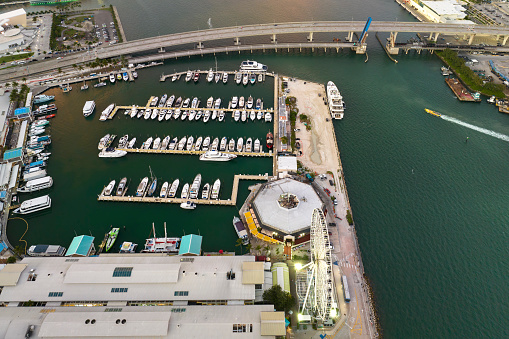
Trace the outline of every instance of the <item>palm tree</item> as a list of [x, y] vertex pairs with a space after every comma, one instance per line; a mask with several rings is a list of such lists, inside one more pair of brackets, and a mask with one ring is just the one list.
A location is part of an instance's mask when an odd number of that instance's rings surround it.
[[12, 82], [12, 87], [15, 88], [18, 86], [18, 83], [15, 81]]
[[265, 254], [268, 255], [270, 251], [270, 246], [268, 245], [267, 244], [264, 248]]
[[239, 238], [238, 240], [237, 238], [236, 245], [234, 246], [239, 247], [240, 245], [241, 251], [241, 256], [243, 251], [242, 239]]
[[27, 80], [26, 78], [27, 77], [23, 77], [22, 80], [25, 85]]
[[255, 249], [258, 253], [259, 255], [261, 248], [262, 250], [262, 246], [261, 245], [257, 245], [255, 248]]

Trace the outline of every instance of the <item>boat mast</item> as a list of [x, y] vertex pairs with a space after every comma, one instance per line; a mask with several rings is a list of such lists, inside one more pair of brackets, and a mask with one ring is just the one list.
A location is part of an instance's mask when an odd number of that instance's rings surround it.
[[153, 232], [154, 238], [156, 238], [155, 227], [153, 222]]
[[166, 226], [166, 222], [164, 222], [164, 226], [165, 238], [165, 248], [166, 250], [167, 240], [167, 233]]

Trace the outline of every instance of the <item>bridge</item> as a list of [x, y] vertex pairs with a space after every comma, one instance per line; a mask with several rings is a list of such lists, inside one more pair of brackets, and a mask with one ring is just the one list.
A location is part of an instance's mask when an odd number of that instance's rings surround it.
[[[211, 53], [226, 53], [238, 51], [258, 49], [323, 48], [337, 49], [342, 48], [351, 48], [360, 54], [366, 52], [366, 44], [354, 41], [354, 33], [363, 31], [365, 21], [313, 21], [311, 22], [296, 22], [263, 24], [217, 28], [164, 35], [125, 42], [102, 47], [98, 47], [93, 50], [64, 56], [61, 60], [51, 59], [29, 64], [28, 66], [8, 68], [0, 70], [0, 81], [7, 81], [57, 69], [91, 61], [97, 58], [102, 59], [123, 56], [132, 56], [138, 54], [156, 54], [158, 59], [163, 59]], [[500, 40], [504, 46], [509, 38], [509, 27], [434, 23], [420, 22], [394, 22], [372, 21], [370, 31], [390, 33], [388, 47], [389, 53], [398, 53], [396, 42], [397, 34], [401, 32], [420, 33], [429, 34], [431, 40], [436, 40], [440, 34], [466, 36], [470, 45], [475, 36], [493, 36]], [[323, 41], [318, 41], [317, 36], [324, 33], [342, 33], [347, 33], [345, 41], [333, 41], [328, 37]], [[277, 41], [279, 39], [292, 41]], [[135, 61], [140, 59], [131, 59]]]

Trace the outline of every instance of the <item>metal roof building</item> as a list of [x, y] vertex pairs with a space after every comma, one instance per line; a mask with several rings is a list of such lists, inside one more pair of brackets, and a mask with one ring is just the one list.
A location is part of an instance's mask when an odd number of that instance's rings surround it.
[[180, 246], [179, 251], [179, 255], [192, 255], [199, 256], [201, 253], [202, 236], [198, 235], [190, 234], [192, 235], [187, 235], [182, 237]]
[[23, 154], [21, 146], [4, 152], [3, 160], [6, 161], [16, 161], [21, 160]]
[[66, 256], [88, 256], [94, 248], [93, 242], [95, 238], [91, 236], [83, 235], [74, 237], [65, 255]]

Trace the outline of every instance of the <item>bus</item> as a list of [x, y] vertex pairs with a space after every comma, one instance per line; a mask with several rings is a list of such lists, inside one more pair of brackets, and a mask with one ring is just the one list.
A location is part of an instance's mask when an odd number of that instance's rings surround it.
[[344, 293], [344, 298], [346, 302], [350, 302], [350, 294], [347, 279], [345, 275], [342, 276], [342, 281]]

